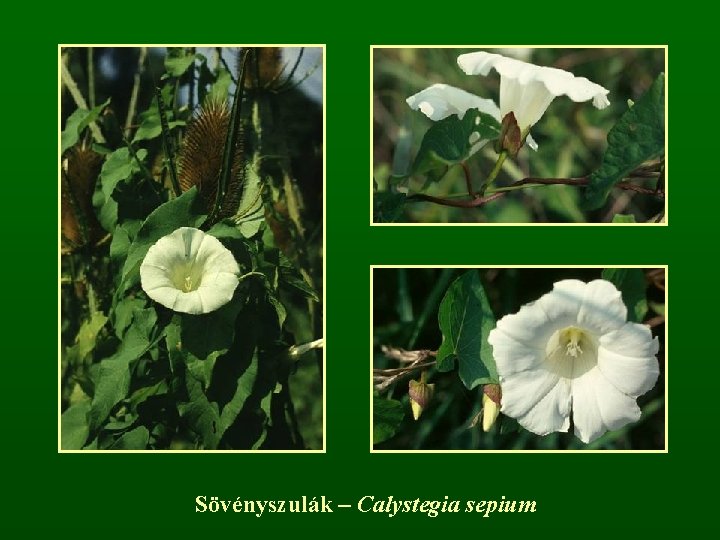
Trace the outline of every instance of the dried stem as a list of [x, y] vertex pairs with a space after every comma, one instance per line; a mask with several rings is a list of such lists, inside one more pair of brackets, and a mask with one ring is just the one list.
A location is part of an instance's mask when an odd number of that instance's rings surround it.
[[[61, 78], [62, 82], [67, 88], [76, 104], [79, 109], [89, 110], [87, 103], [78, 87], [65, 63], [61, 61]], [[102, 144], [106, 142], [104, 137], [101, 132], [99, 127], [94, 121], [88, 126], [94, 138], [98, 143]]]
[[420, 350], [410, 351], [400, 348], [388, 347], [383, 345], [381, 349], [384, 355], [399, 362], [409, 364], [400, 368], [380, 369], [373, 369], [373, 382], [376, 390], [381, 392], [405, 377], [419, 370], [424, 370], [435, 365], [436, 361], [428, 359], [436, 357], [438, 351], [426, 350]]
[[147, 55], [147, 47], [141, 47], [138, 62], [137, 70], [134, 77], [134, 81], [129, 103], [125, 126], [125, 135], [128, 136], [134, 119], [142, 74], [144, 70], [144, 66]]

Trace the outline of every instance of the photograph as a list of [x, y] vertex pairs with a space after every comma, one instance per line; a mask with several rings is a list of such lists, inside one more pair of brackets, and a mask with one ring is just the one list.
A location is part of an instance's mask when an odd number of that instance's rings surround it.
[[586, 266], [432, 267], [410, 266], [371, 266], [371, 452], [652, 452], [667, 453], [667, 266]]
[[325, 243], [325, 113], [324, 46], [164, 45], [59, 45], [58, 50], [58, 278], [58, 452], [325, 451], [324, 314]]
[[538, 47], [520, 46], [463, 47], [371, 46], [371, 225], [588, 224], [667, 225], [667, 90], [667, 47], [663, 45], [644, 46]]

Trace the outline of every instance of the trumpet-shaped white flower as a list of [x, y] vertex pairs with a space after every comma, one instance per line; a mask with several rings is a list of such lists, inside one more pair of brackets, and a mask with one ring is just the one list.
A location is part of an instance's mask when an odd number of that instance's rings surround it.
[[500, 87], [500, 107], [502, 118], [508, 113], [513, 112], [520, 128], [523, 132], [537, 122], [555, 97], [565, 95], [577, 102], [592, 100], [595, 107], [601, 110], [609, 105], [607, 97], [609, 91], [601, 86], [582, 77], [576, 77], [571, 73], [557, 68], [543, 67], [500, 55], [481, 51], [460, 55], [457, 60], [459, 66], [468, 75], [487, 75], [491, 69], [495, 69], [501, 76]]
[[[437, 83], [413, 95], [406, 99], [407, 104], [414, 110], [419, 110], [433, 121], [439, 121], [455, 113], [461, 120], [469, 109], [476, 109], [491, 116], [500, 123], [502, 119], [501, 110], [493, 100], [474, 95], [464, 90], [445, 84]], [[489, 141], [480, 139], [479, 134], [474, 133], [475, 137], [468, 142], [473, 145], [470, 154], [475, 153]], [[534, 149], [538, 149], [532, 137], [528, 137], [528, 144]]]
[[230, 301], [238, 284], [239, 267], [231, 252], [214, 237], [194, 228], [182, 227], [170, 234], [159, 239], [148, 251], [140, 267], [141, 286], [150, 298], [175, 311], [192, 314], [202, 314], [212, 312]]
[[614, 430], [639, 419], [641, 413], [635, 399], [655, 386], [659, 374], [657, 338], [653, 338], [648, 327], [627, 321], [627, 310], [615, 285], [605, 280], [597, 280], [587, 283], [575, 280], [565, 280], [555, 283], [553, 290], [534, 302], [523, 306], [517, 313], [503, 317], [489, 335], [502, 389], [501, 412], [516, 419], [523, 427], [541, 436], [556, 431], [568, 431], [572, 414], [575, 435], [587, 444], [609, 430]]

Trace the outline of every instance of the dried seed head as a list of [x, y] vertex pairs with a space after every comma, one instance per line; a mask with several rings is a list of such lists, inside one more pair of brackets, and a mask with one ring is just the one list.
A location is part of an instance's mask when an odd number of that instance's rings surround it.
[[[183, 141], [180, 157], [179, 183], [183, 193], [196, 185], [209, 211], [214, 207], [223, 159], [223, 152], [230, 121], [230, 111], [225, 102], [208, 100], [190, 123]], [[234, 157], [231, 178], [221, 207], [220, 218], [227, 217], [234, 214], [239, 203], [244, 176], [243, 159], [243, 137], [241, 132]]]
[[61, 184], [61, 240], [63, 252], [68, 253], [100, 238], [102, 230], [94, 211], [92, 201], [95, 186], [102, 164], [102, 157], [88, 147], [78, 146], [69, 151], [62, 167]]

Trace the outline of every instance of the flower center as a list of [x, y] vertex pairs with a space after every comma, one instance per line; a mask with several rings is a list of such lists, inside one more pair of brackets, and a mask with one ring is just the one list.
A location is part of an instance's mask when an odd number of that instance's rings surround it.
[[187, 293], [197, 290], [201, 284], [202, 280], [202, 275], [201, 268], [198, 268], [199, 265], [190, 262], [183, 264], [179, 264], [172, 273], [172, 282], [175, 287], [182, 292]]
[[593, 335], [586, 330], [575, 326], [569, 326], [556, 331], [549, 340], [546, 346], [546, 363], [549, 369], [564, 378], [576, 378], [590, 370], [597, 364], [597, 342]]

